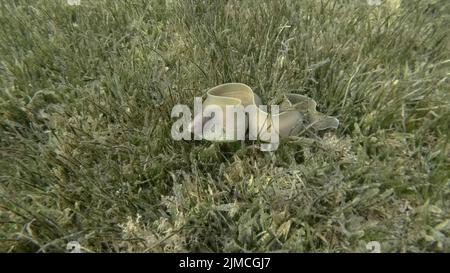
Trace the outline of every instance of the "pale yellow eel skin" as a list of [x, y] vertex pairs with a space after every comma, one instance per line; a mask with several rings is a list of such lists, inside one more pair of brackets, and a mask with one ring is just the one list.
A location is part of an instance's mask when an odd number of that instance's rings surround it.
[[[328, 116], [321, 113], [316, 110], [317, 103], [309, 97], [297, 94], [286, 94], [284, 100], [279, 106], [279, 113], [275, 115], [269, 113], [260, 107], [262, 102], [259, 96], [255, 94], [251, 88], [245, 84], [241, 83], [225, 83], [212, 88], [207, 91], [207, 96], [202, 105], [203, 109], [209, 106], [216, 106], [221, 108], [225, 113], [227, 105], [238, 105], [255, 107], [256, 116], [249, 116], [246, 122], [246, 129], [248, 129], [248, 124], [255, 123], [259, 131], [264, 126], [271, 128], [272, 120], [277, 117], [279, 121], [279, 127], [277, 133], [281, 139], [291, 136], [297, 135], [303, 130], [308, 127], [314, 130], [335, 129], [339, 126], [339, 121], [334, 117]], [[194, 132], [194, 126], [198, 126], [202, 127], [208, 119], [204, 118], [202, 114], [198, 114], [191, 123], [189, 127], [191, 132]], [[219, 138], [214, 141], [225, 141]], [[227, 118], [224, 116], [224, 125]]]

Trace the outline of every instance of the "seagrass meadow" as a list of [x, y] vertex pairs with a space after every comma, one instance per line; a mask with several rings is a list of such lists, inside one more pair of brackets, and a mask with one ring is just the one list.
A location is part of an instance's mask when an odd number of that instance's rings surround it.
[[[0, 2], [0, 252], [65, 252], [68, 241], [78, 241], [84, 252], [367, 252], [366, 245], [372, 241], [380, 242], [381, 252], [450, 252], [450, 152], [449, 135], [450, 113], [450, 1], [402, 1], [400, 6], [390, 4], [368, 5], [367, 1], [295, 0], [259, 1], [207, 1], [81, 0], [80, 5], [68, 5], [67, 1], [33, 0], [5, 0]], [[192, 107], [194, 96], [204, 96], [209, 88], [228, 82], [247, 83], [268, 105], [277, 104], [287, 92], [306, 95], [318, 102], [318, 111], [339, 118], [339, 128], [318, 133], [309, 130], [285, 140], [275, 152], [261, 152], [256, 142], [218, 143], [203, 141], [174, 141], [171, 136], [171, 109], [178, 103]]]

